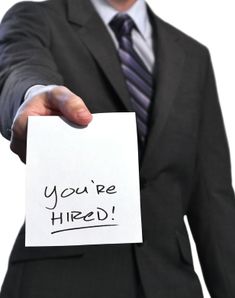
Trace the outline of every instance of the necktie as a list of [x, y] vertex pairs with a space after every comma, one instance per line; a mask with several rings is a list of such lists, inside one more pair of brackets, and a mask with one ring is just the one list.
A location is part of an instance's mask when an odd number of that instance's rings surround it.
[[122, 69], [127, 85], [128, 90], [132, 101], [135, 112], [136, 112], [137, 126], [140, 139], [143, 145], [144, 144], [148, 131], [148, 119], [153, 87], [153, 82], [151, 74], [140, 57], [135, 50], [133, 46], [131, 35], [132, 31], [135, 26], [134, 21], [126, 14], [117, 14], [111, 21], [109, 24], [115, 35], [119, 43], [118, 53], [119, 55]]

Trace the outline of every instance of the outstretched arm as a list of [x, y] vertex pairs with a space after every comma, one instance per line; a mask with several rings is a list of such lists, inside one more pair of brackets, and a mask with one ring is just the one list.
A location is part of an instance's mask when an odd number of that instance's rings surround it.
[[[11, 140], [11, 149], [20, 156], [20, 158], [25, 162], [25, 149], [27, 125], [28, 116], [35, 115], [62, 115], [71, 121], [81, 125], [87, 125], [91, 120], [91, 115], [81, 98], [63, 86], [64, 81], [57, 67], [50, 50], [50, 33], [44, 19], [45, 15], [39, 6], [32, 2], [17, 4], [7, 12], [3, 19], [0, 29], [0, 124], [0, 129], [3, 136]], [[38, 94], [34, 94], [25, 101], [24, 98], [26, 91], [32, 86], [37, 84], [48, 85], [59, 85], [58, 87], [41, 89]]]

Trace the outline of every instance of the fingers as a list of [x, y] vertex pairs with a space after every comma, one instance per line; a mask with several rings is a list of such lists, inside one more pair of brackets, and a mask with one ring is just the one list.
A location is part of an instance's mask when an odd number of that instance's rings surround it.
[[49, 91], [47, 99], [52, 106], [52, 108], [57, 110], [60, 111], [63, 116], [70, 121], [80, 125], [84, 125], [85, 126], [89, 124], [92, 119], [92, 115], [81, 98], [76, 95], [70, 91], [70, 90], [63, 86], [59, 86], [59, 87], [54, 88], [50, 91]]
[[24, 102], [17, 112], [17, 113], [13, 121], [13, 123], [11, 128], [11, 132], [10, 149], [20, 157], [21, 161], [25, 163], [26, 161], [26, 140], [27, 132], [28, 116], [32, 115], [36, 115], [33, 109], [34, 104], [29, 101], [30, 102]]
[[20, 139], [15, 136], [12, 133], [10, 144], [10, 148], [13, 152], [17, 154], [23, 163], [26, 163], [26, 139]]

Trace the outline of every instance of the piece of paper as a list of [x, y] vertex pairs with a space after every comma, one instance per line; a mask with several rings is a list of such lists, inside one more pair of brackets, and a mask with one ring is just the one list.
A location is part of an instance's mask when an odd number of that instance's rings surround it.
[[93, 115], [93, 119], [87, 127], [80, 127], [67, 122], [63, 118], [55, 116], [35, 116], [29, 117], [28, 128], [26, 178], [26, 246], [55, 246], [122, 243], [133, 243], [142, 242], [141, 214], [140, 205], [138, 155], [137, 144], [136, 121], [134, 113], [102, 113]]

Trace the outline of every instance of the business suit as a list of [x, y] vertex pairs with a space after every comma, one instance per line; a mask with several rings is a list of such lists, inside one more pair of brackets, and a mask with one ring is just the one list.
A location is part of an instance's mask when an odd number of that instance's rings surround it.
[[[145, 298], [181, 298], [185, 297], [202, 298], [202, 292], [198, 279], [194, 271], [188, 237], [182, 216], [187, 215], [197, 247], [201, 264], [209, 291], [213, 298], [229, 298], [235, 296], [235, 236], [232, 231], [235, 224], [235, 200], [231, 181], [229, 152], [210, 57], [207, 48], [157, 17], [149, 9], [154, 31], [156, 65], [155, 70], [155, 93], [152, 110], [148, 140], [140, 166], [141, 200], [144, 244], [134, 244], [46, 248], [24, 248], [24, 226], [18, 236], [10, 258], [9, 270], [4, 283], [0, 298], [63, 297], [136, 297], [138, 289], [135, 284], [141, 283]], [[22, 4], [17, 5], [4, 18], [0, 35], [1, 67], [1, 96], [0, 100], [1, 118], [1, 131], [5, 137], [10, 138], [10, 126], [26, 90], [34, 84], [53, 84], [64, 85], [83, 98], [91, 112], [133, 111], [115, 47], [105, 27], [88, 0], [52, 0], [47, 2]], [[11, 288], [14, 281], [16, 288]]]

